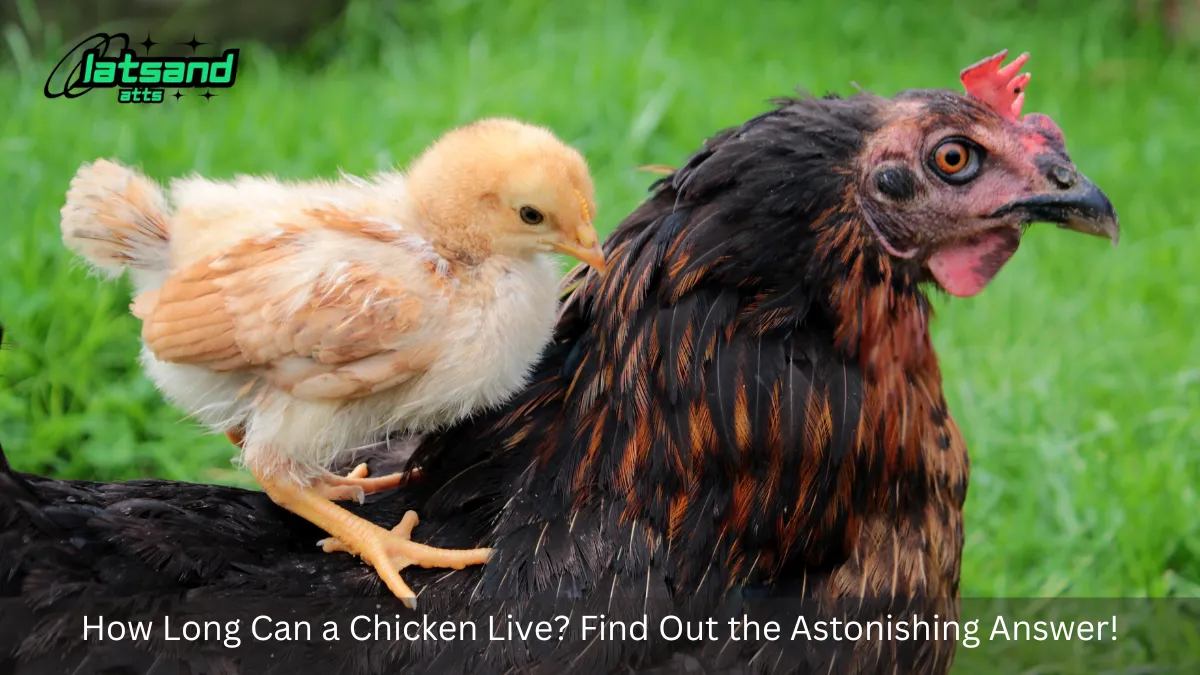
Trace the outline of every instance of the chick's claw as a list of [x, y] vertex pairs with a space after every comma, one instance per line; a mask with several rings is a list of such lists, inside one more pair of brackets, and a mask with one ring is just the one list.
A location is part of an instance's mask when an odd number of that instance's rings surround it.
[[318, 543], [325, 553], [343, 552], [358, 556], [373, 566], [380, 577], [392, 592], [409, 608], [415, 608], [416, 598], [410, 587], [404, 582], [399, 573], [403, 569], [414, 565], [426, 568], [439, 568], [462, 569], [468, 566], [486, 563], [492, 551], [486, 548], [457, 550], [437, 548], [411, 541], [411, 533], [420, 520], [416, 512], [408, 511], [399, 523], [389, 531], [377, 526], [359, 536], [357, 541], [347, 543], [336, 537], [325, 538]]

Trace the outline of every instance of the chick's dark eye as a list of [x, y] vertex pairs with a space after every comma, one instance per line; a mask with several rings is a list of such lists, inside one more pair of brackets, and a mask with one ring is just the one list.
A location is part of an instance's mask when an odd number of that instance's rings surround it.
[[930, 164], [936, 174], [944, 180], [953, 184], [963, 184], [975, 177], [979, 170], [981, 153], [977, 146], [967, 141], [959, 139], [951, 139], [943, 142], [936, 147], [930, 159]]
[[542, 223], [544, 219], [544, 215], [540, 211], [533, 207], [529, 206], [524, 206], [519, 209], [519, 214], [524, 223], [531, 225], [536, 225]]

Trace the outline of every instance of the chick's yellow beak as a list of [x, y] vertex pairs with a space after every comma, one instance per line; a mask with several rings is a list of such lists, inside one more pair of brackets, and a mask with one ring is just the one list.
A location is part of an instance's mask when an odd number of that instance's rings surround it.
[[600, 246], [598, 236], [594, 228], [589, 225], [583, 225], [576, 229], [574, 241], [561, 240], [551, 244], [556, 250], [579, 260], [601, 272], [606, 271], [606, 263], [603, 251]]

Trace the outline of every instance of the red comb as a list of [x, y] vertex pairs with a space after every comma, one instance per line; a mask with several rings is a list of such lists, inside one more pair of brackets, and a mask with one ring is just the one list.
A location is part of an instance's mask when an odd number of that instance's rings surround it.
[[1015, 75], [1029, 57], [1029, 53], [1023, 53], [1006, 66], [1000, 66], [1009, 51], [1003, 50], [997, 54], [968, 67], [961, 72], [960, 78], [968, 94], [993, 108], [1000, 116], [1013, 121], [1019, 120], [1024, 97], [1024, 89], [1030, 78], [1030, 73]]

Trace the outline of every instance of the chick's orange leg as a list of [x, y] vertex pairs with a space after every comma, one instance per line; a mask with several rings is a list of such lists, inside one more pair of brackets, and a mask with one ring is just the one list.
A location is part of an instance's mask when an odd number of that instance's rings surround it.
[[400, 570], [415, 565], [426, 568], [445, 568], [458, 569], [487, 562], [492, 550], [486, 548], [457, 550], [436, 548], [411, 541], [411, 533], [418, 521], [417, 513], [409, 511], [395, 528], [387, 530], [353, 514], [324, 497], [313, 487], [300, 485], [287, 476], [265, 476], [255, 471], [255, 476], [266, 492], [277, 504], [312, 523], [331, 535], [332, 539], [322, 540], [322, 548], [327, 552], [344, 551], [358, 556], [373, 567], [390, 590], [410, 609], [416, 606], [415, 595], [399, 574]]

